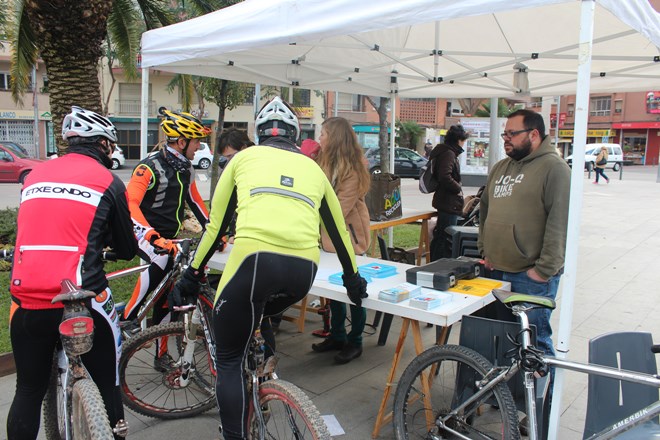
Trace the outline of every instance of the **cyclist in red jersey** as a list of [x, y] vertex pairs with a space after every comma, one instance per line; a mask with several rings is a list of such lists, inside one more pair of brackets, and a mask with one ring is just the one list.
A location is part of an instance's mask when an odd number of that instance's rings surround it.
[[58, 328], [62, 318], [62, 304], [51, 304], [51, 300], [59, 293], [61, 280], [67, 278], [82, 288], [99, 294], [87, 303], [94, 320], [95, 334], [92, 350], [82, 356], [82, 360], [103, 397], [111, 426], [124, 417], [117, 371], [121, 350], [121, 341], [117, 314], [103, 268], [102, 251], [105, 246], [112, 246], [118, 258], [129, 260], [135, 256], [137, 248], [127, 204], [126, 188], [119, 178], [109, 171], [112, 164], [111, 157], [117, 138], [115, 127], [108, 119], [96, 113], [74, 106], [63, 122], [62, 137], [70, 144], [65, 156], [39, 164], [28, 176], [22, 190], [17, 225], [16, 252], [12, 268], [10, 289], [12, 298], [10, 317], [11, 340], [17, 372], [16, 394], [7, 417], [7, 439], [36, 439], [39, 430], [41, 405], [48, 386], [54, 351], [60, 337]]

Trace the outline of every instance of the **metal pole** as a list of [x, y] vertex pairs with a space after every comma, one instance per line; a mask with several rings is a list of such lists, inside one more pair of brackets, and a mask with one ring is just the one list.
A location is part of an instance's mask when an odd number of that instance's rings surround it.
[[[579, 40], [579, 58], [575, 110], [575, 120], [573, 162], [571, 174], [571, 183], [566, 248], [565, 269], [560, 285], [562, 291], [561, 310], [557, 340], [557, 358], [564, 359], [568, 354], [572, 323], [573, 304], [577, 272], [577, 259], [584, 181], [583, 173], [589, 104], [589, 95], [595, 2], [594, 0], [582, 0], [581, 5], [581, 18]], [[552, 440], [556, 440], [559, 430], [559, 419], [561, 408], [564, 373], [561, 369], [556, 369], [553, 392], [553, 403], [550, 414], [548, 438]]]
[[[253, 121], [255, 121], [260, 109], [260, 84], [255, 84], [254, 103], [253, 107], [254, 113]], [[258, 139], [256, 125], [254, 127], [253, 138], [256, 144], [257, 142], [258, 144]]]
[[338, 116], [338, 108], [339, 92], [335, 91], [335, 96], [334, 105], [333, 116], [336, 117]]
[[[391, 76], [391, 92], [390, 99], [391, 103], [390, 132], [390, 148], [389, 152], [390, 156], [390, 173], [394, 174], [395, 166], [394, 167], [395, 155], [395, 135], [396, 101], [396, 97], [398, 90], [397, 76]], [[388, 242], [390, 247], [393, 247], [393, 227], [389, 227], [388, 232], [389, 238]], [[394, 71], [391, 73], [395, 74], [398, 72]]]
[[142, 67], [141, 99], [141, 106], [140, 129], [140, 159], [146, 158], [148, 151], [148, 127], [149, 105], [149, 69]]
[[[560, 114], [560, 110], [561, 96], [557, 96], [556, 114], [555, 135], [555, 148], [559, 147], [559, 134]], [[565, 153], [563, 152], [562, 152], [564, 157], [565, 157]]]
[[35, 158], [40, 158], [40, 148], [39, 117], [38, 98], [37, 75], [37, 67], [35, 63], [32, 70], [32, 76], [33, 98], [34, 120], [33, 136], [34, 144], [34, 149], [33, 154]]
[[498, 118], [499, 102], [499, 98], [491, 98], [490, 103], [490, 129], [488, 159], [488, 170], [490, 171], [496, 163], [500, 160], [499, 147], [500, 132]]

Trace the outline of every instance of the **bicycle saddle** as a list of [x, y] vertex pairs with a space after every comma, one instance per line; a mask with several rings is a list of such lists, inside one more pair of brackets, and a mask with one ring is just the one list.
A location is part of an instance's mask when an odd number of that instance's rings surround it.
[[554, 300], [542, 296], [530, 295], [506, 291], [494, 288], [492, 292], [496, 299], [509, 307], [522, 304], [524, 303], [553, 310], [556, 308], [556, 304]]

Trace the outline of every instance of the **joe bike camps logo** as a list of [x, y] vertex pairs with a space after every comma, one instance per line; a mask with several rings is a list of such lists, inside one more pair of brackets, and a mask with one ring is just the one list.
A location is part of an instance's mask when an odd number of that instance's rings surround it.
[[384, 208], [387, 216], [389, 216], [401, 206], [401, 201], [400, 188], [398, 188], [393, 190], [392, 194], [383, 194], [384, 202]]

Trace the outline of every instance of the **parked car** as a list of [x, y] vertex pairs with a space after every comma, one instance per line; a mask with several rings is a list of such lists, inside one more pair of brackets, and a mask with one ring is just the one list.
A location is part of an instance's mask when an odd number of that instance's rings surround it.
[[113, 152], [112, 157], [112, 170], [116, 170], [124, 166], [125, 162], [125, 157], [121, 148], [117, 146]]
[[44, 161], [40, 159], [29, 158], [26, 154], [0, 144], [0, 182], [14, 182], [23, 183], [26, 177], [35, 166]]
[[[395, 174], [401, 177], [410, 177], [418, 179], [420, 174], [421, 169], [428, 161], [428, 160], [414, 151], [407, 148], [397, 147], [395, 149], [395, 163], [394, 174]], [[369, 169], [372, 174], [381, 172], [380, 167], [380, 152], [378, 147], [365, 148], [365, 155], [369, 163]]]
[[8, 141], [2, 140], [4, 141], [0, 141], [0, 145], [12, 149], [12, 150], [17, 151], [30, 158], [30, 154], [26, 148], [20, 144], [17, 143], [12, 141]]
[[213, 153], [206, 142], [201, 142], [200, 147], [195, 153], [193, 160], [191, 161], [193, 166], [202, 169], [208, 169], [211, 165], [213, 158]]
[[[621, 147], [619, 144], [605, 143], [598, 143], [596, 144], [587, 144], [585, 147], [585, 169], [588, 171], [594, 170], [596, 159], [603, 146], [607, 147], [609, 156], [606, 168], [610, 168], [618, 172], [623, 162], [623, 152]], [[569, 166], [572, 166], [573, 154], [565, 158]]]

